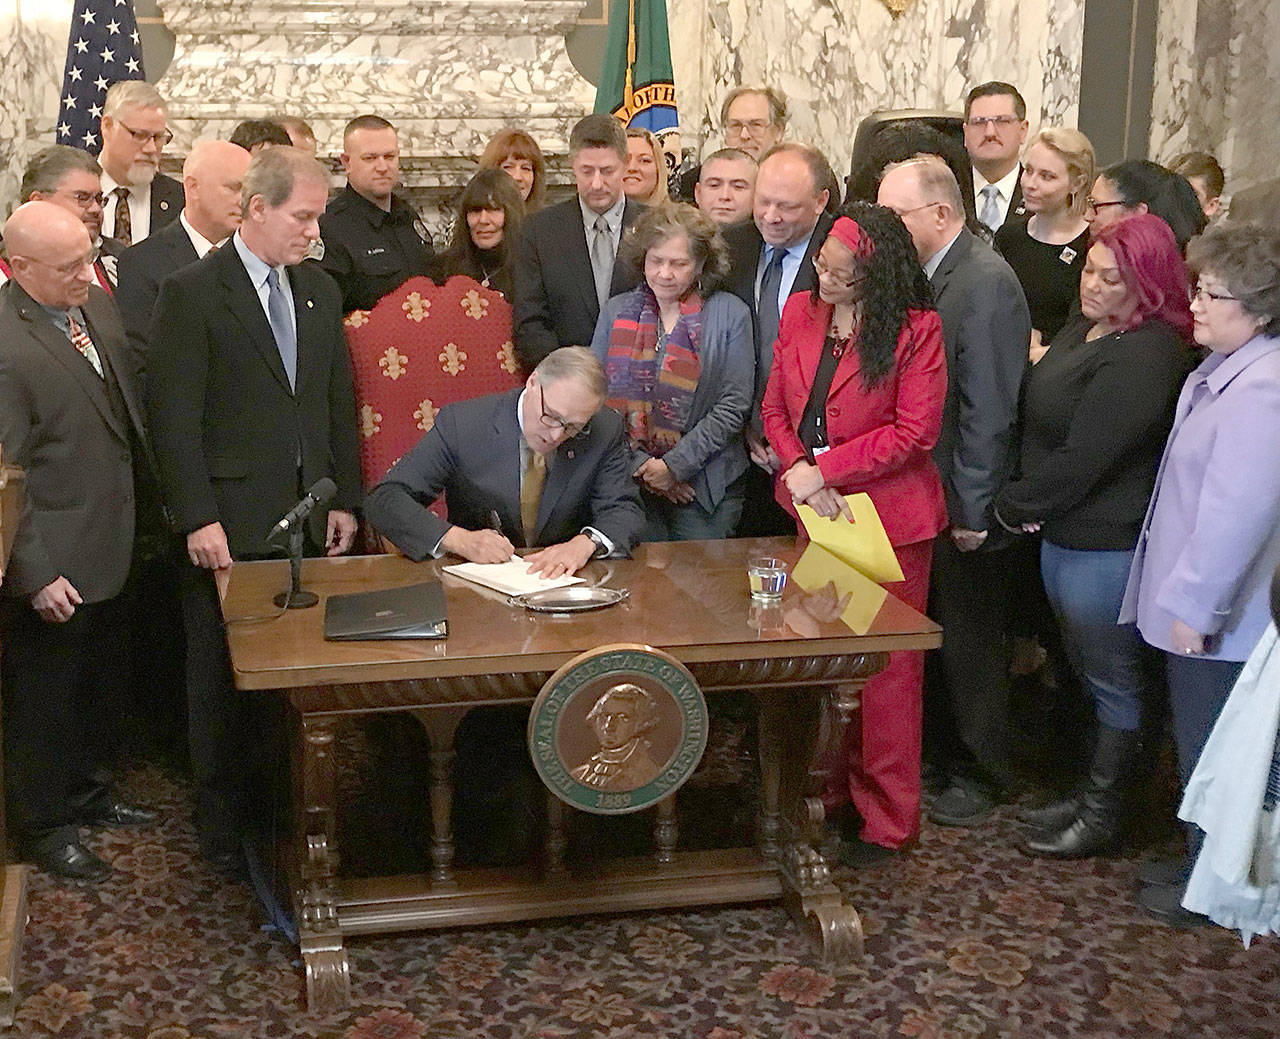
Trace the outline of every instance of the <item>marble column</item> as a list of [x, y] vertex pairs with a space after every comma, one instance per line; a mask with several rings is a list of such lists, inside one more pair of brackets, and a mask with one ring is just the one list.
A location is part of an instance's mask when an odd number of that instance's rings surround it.
[[1274, 176], [1280, 164], [1280, 140], [1275, 132], [1280, 123], [1280, 57], [1274, 43], [1280, 36], [1280, 10], [1272, 0], [1166, 0], [1159, 6], [1150, 151], [1151, 158], [1166, 161], [1185, 150], [1207, 150], [1215, 155], [1227, 171], [1227, 194]]
[[1027, 99], [1033, 131], [1041, 125], [1075, 125], [1083, 36], [1083, 5], [1074, 0], [917, 0], [897, 16], [880, 0], [671, 0], [668, 4], [675, 74], [686, 147], [700, 147], [703, 153], [719, 146], [719, 106], [730, 88], [744, 82], [767, 82], [787, 94], [791, 111], [789, 134], [822, 147], [839, 175], [848, 171], [854, 131], [862, 117], [877, 110], [912, 108], [960, 110], [966, 89], [983, 80], [1002, 79], [1016, 84]]

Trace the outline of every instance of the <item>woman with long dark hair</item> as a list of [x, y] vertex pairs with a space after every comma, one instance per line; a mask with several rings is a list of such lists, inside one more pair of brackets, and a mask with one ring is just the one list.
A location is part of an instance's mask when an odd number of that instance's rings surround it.
[[1188, 180], [1155, 162], [1144, 159], [1132, 159], [1116, 163], [1103, 169], [1094, 180], [1083, 215], [1094, 233], [1126, 217], [1142, 213], [1150, 213], [1164, 220], [1174, 235], [1180, 249], [1184, 251], [1189, 241], [1204, 230], [1208, 223], [1198, 196]]
[[439, 284], [444, 284], [451, 276], [464, 275], [511, 298], [510, 246], [515, 240], [524, 212], [517, 187], [508, 175], [500, 170], [488, 169], [477, 172], [467, 184], [456, 203], [457, 210], [449, 249], [437, 258], [431, 269], [431, 277]]
[[[910, 235], [897, 215], [883, 207], [856, 202], [836, 221], [814, 261], [819, 280], [814, 294], [793, 294], [784, 307], [762, 409], [764, 431], [781, 462], [774, 489], [779, 503], [794, 515], [798, 503], [808, 504], [821, 516], [835, 518], [847, 511], [844, 495], [866, 491], [874, 502], [904, 573], [904, 580], [888, 590], [920, 611], [925, 610], [933, 539], [947, 524], [941, 479], [930, 454], [939, 436], [946, 385], [945, 356], [940, 322]], [[841, 860], [853, 866], [870, 866], [908, 845], [919, 832], [923, 655], [919, 652], [891, 653], [888, 666], [864, 687], [860, 715], [847, 727], [845, 748], [835, 766], [825, 801], [834, 810], [851, 801], [863, 821], [858, 835], [842, 824]]]

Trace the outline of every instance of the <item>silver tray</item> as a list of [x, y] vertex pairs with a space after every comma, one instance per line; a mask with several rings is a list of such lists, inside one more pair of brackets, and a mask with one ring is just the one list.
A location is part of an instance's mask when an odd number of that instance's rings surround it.
[[629, 591], [597, 586], [573, 585], [564, 587], [536, 591], [509, 597], [509, 604], [535, 612], [559, 614], [581, 612], [605, 608], [618, 604], [629, 597]]

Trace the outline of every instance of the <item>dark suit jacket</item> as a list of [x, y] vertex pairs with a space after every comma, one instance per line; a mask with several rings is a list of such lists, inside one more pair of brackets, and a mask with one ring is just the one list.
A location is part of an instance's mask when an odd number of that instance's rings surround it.
[[[309, 263], [288, 270], [294, 302], [298, 340], [297, 391], [292, 393], [265, 313], [234, 245], [230, 244], [163, 281], [148, 338], [148, 415], [165, 497], [179, 533], [186, 534], [213, 522], [222, 523], [234, 558], [260, 554], [268, 531], [297, 502], [301, 491], [326, 475], [338, 484], [333, 508], [354, 509], [360, 501], [354, 399], [338, 289], [329, 276]], [[324, 515], [313, 514], [312, 537], [322, 544]]]
[[105, 378], [100, 378], [43, 309], [13, 280], [0, 288], [0, 438], [6, 458], [27, 472], [27, 505], [16, 535], [4, 590], [27, 598], [61, 575], [70, 580], [86, 602], [100, 602], [120, 593], [129, 570], [136, 522], [132, 464], [147, 465], [146, 457], [133, 458], [135, 446], [145, 452], [141, 403], [121, 361], [125, 341], [123, 329], [109, 297], [94, 285], [82, 312], [104, 368]]
[[127, 249], [119, 257], [115, 300], [124, 324], [137, 375], [141, 378], [145, 371], [146, 340], [161, 282], [171, 274], [195, 262], [199, 257], [180, 221], [174, 220], [142, 242]]
[[[527, 370], [532, 370], [543, 357], [563, 345], [589, 346], [600, 312], [579, 199], [575, 197], [536, 213], [526, 221], [519, 238], [515, 257], [513, 315], [516, 355]], [[640, 276], [623, 262], [615, 262], [609, 297], [636, 287]], [[627, 199], [623, 215], [623, 230], [635, 222], [645, 207]]]
[[941, 431], [933, 455], [943, 479], [949, 517], [954, 527], [991, 531], [985, 546], [1003, 540], [992, 510], [994, 498], [1016, 463], [1016, 425], [1019, 390], [1027, 364], [1031, 325], [1029, 311], [1020, 285], [1009, 264], [968, 230], [963, 228], [932, 277], [936, 306], [942, 321], [948, 376]]
[[[758, 318], [755, 294], [755, 281], [764, 242], [754, 222], [749, 220], [724, 230], [723, 235], [729, 248], [730, 270], [728, 289], [744, 301], [751, 312], [754, 341]], [[830, 213], [823, 213], [819, 218], [812, 234], [789, 295], [812, 292], [817, 280], [812, 261], [823, 244], [835, 218]], [[773, 343], [761, 345], [756, 358], [755, 388], [750, 420], [759, 427], [759, 409], [772, 362]]]
[[[644, 517], [631, 471], [620, 416], [603, 407], [592, 420], [588, 432], [561, 445], [550, 460], [534, 533], [527, 537], [520, 518], [520, 430], [516, 406], [522, 389], [443, 406], [432, 429], [393, 467], [366, 499], [366, 512], [372, 523], [412, 560], [426, 559], [452, 524], [472, 530], [490, 527], [490, 512], [497, 511], [503, 532], [514, 545], [545, 546], [565, 542], [590, 525], [606, 535], [620, 553], [628, 553], [643, 529]], [[449, 519], [448, 523], [426, 509], [444, 491]]]
[[151, 182], [150, 221], [149, 235], [155, 233], [161, 228], [176, 220], [185, 205], [185, 195], [181, 182], [158, 172]]

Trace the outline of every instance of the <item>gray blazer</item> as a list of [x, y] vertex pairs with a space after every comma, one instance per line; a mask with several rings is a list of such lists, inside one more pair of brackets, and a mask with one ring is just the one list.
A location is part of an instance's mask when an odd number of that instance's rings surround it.
[[72, 583], [87, 603], [104, 601], [120, 593], [130, 568], [135, 522], [133, 464], [147, 465], [146, 458], [133, 459], [133, 446], [145, 447], [141, 405], [128, 374], [124, 331], [110, 298], [95, 285], [81, 310], [104, 368], [105, 378], [100, 378], [43, 309], [13, 280], [0, 288], [0, 439], [6, 460], [22, 467], [27, 472], [27, 504], [4, 579], [6, 592], [29, 597], [61, 575]]
[[963, 228], [931, 279], [944, 336], [948, 375], [941, 430], [933, 455], [943, 480], [950, 523], [963, 529], [992, 531], [986, 545], [1005, 541], [993, 513], [994, 498], [1016, 463], [1017, 448], [1015, 431], [1020, 385], [1027, 366], [1031, 326], [1029, 310], [1020, 283], [1008, 263], [968, 230]]
[[[755, 348], [750, 310], [735, 294], [718, 291], [703, 303], [700, 354], [702, 371], [694, 396], [688, 428], [677, 444], [662, 457], [677, 480], [692, 484], [698, 504], [710, 513], [724, 497], [727, 486], [748, 469], [749, 459], [742, 431], [748, 423], [755, 375]], [[612, 324], [632, 292], [610, 298], [597, 324], [590, 349], [605, 363]], [[650, 456], [641, 450], [631, 450], [631, 474]]]

